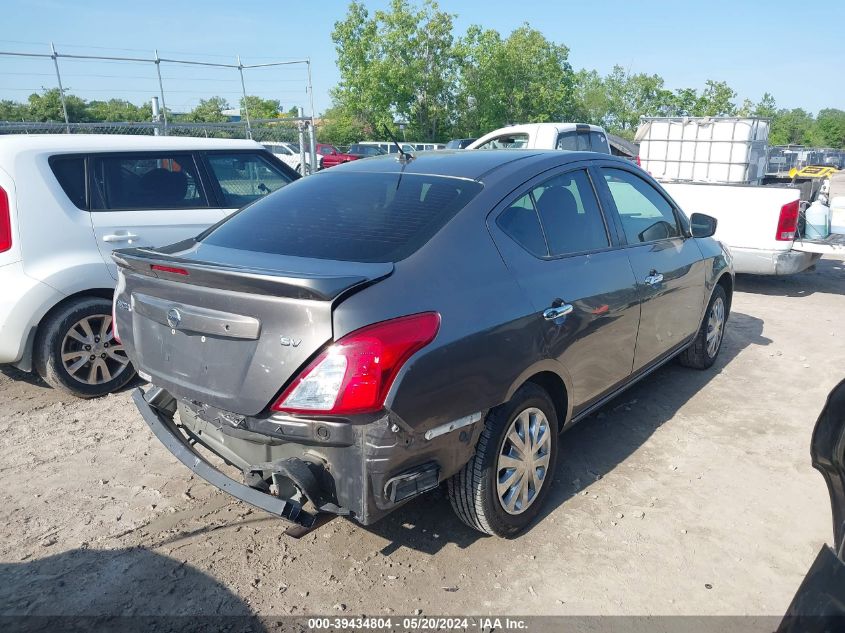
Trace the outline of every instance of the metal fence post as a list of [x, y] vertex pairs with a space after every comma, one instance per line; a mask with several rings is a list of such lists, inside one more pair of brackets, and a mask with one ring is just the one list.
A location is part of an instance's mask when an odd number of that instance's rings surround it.
[[58, 62], [57, 60], [58, 56], [53, 42], [51, 42], [51, 56], [54, 62], [59, 92], [67, 133], [70, 134], [70, 124], [65, 100], [64, 89], [62, 84]]
[[160, 91], [161, 103], [161, 110], [163, 114], [163, 135], [166, 136], [168, 123], [167, 114], [167, 110], [164, 95], [162, 78], [160, 68], [161, 61], [159, 57], [157, 49], [154, 50], [155, 56], [154, 61], [156, 68]]
[[243, 69], [244, 68], [242, 64], [239, 56], [237, 56], [237, 62], [242, 86], [243, 102], [243, 108], [246, 118], [247, 136], [249, 139], [253, 139], [251, 125], [247, 103]]
[[316, 151], [316, 137], [315, 114], [313, 90], [311, 75], [311, 69], [310, 58], [306, 59], [308, 90], [310, 100], [311, 118], [310, 141], [310, 149], [312, 173], [317, 171], [318, 165]]
[[156, 96], [151, 97], [152, 122], [157, 125], [154, 128], [153, 132], [155, 136], [160, 136], [160, 130], [158, 126], [160, 119], [159, 98]]
[[304, 114], [302, 106], [298, 106], [298, 113], [299, 119], [297, 122], [299, 133], [300, 163], [300, 171], [304, 177], [306, 174], [306, 163], [305, 138], [304, 129], [305, 125], [303, 113]]

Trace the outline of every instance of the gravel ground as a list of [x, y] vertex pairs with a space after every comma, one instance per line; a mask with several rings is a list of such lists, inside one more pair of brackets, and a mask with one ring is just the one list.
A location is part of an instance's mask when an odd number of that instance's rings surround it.
[[845, 354], [845, 263], [823, 259], [815, 270], [787, 278], [740, 278], [722, 354], [713, 370], [699, 372], [669, 364], [564, 435], [555, 486], [541, 521], [512, 542], [479, 536], [457, 521], [442, 490], [415, 501], [368, 529], [338, 518], [299, 540], [284, 535], [281, 522], [245, 506], [194, 477], [153, 438], [125, 392], [96, 401], [76, 401], [11, 368], [0, 375], [0, 614], [375, 614], [647, 614], [782, 614], [821, 544], [832, 539], [829, 504], [822, 477], [809, 466], [810, 430], [829, 390], [843, 377]]

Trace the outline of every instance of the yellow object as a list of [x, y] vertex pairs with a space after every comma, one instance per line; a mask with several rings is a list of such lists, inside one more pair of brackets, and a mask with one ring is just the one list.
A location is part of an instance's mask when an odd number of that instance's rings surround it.
[[793, 167], [789, 172], [789, 177], [793, 179], [798, 178], [829, 178], [838, 171], [835, 167], [829, 166], [824, 166], [810, 165], [802, 168], [799, 170]]

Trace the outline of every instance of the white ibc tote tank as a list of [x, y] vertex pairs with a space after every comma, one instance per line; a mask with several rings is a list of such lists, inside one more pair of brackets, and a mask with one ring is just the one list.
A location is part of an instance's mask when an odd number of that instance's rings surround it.
[[758, 183], [765, 174], [768, 136], [768, 121], [754, 118], [686, 117], [676, 118], [644, 118], [635, 138], [640, 145], [640, 159], [643, 167], [659, 179], [727, 183]]

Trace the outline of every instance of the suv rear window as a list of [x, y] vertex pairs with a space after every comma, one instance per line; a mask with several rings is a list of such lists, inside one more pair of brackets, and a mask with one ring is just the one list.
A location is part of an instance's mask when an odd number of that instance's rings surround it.
[[80, 209], [86, 209], [86, 191], [85, 160], [84, 156], [69, 156], [63, 157], [55, 156], [50, 158], [49, 164], [57, 180], [65, 193], [74, 205]]
[[479, 183], [460, 179], [429, 175], [378, 173], [334, 173], [314, 175], [300, 180], [242, 210], [204, 236], [203, 241], [214, 245], [245, 250], [312, 258], [362, 262], [394, 262], [408, 257], [430, 239], [482, 189]]

